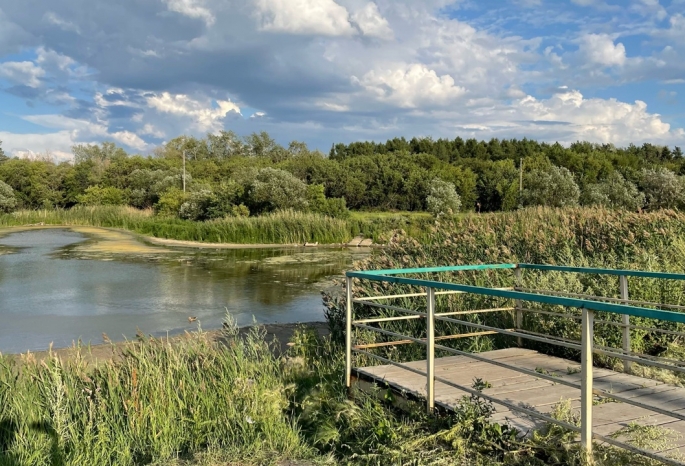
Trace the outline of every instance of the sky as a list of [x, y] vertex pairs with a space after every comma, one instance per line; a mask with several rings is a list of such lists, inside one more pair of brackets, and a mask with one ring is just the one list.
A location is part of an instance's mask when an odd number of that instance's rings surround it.
[[622, 145], [645, 143], [685, 147], [685, 0], [108, 0], [0, 0], [0, 141], [9, 155], [48, 154], [57, 159], [69, 159], [72, 145], [113, 141], [130, 152], [147, 154], [173, 137], [231, 130], [241, 135], [267, 130], [281, 145], [296, 140], [327, 152], [333, 143], [398, 137], [527, 138], [567, 144], [579, 140]]

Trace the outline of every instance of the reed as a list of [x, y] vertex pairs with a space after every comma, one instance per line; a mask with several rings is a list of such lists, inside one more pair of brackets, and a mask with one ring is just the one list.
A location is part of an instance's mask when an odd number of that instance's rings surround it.
[[155, 237], [190, 241], [249, 244], [295, 244], [307, 242], [318, 242], [322, 244], [341, 243], [348, 241], [353, 237], [350, 227], [346, 221], [317, 214], [288, 211], [278, 212], [256, 217], [232, 217], [204, 222], [196, 222], [155, 216], [151, 211], [143, 211], [129, 207], [111, 206], [99, 206], [95, 207], [76, 207], [66, 210], [23, 210], [10, 214], [0, 215], [0, 226], [17, 226], [37, 224], [56, 225], [84, 225], [102, 227], [122, 228], [141, 234]]
[[[388, 269], [488, 263], [537, 263], [589, 267], [661, 271], [681, 273], [685, 270], [685, 215], [674, 210], [645, 213], [580, 208], [564, 209], [532, 208], [509, 213], [470, 215], [441, 219], [432, 224], [429, 240], [419, 241], [409, 235], [398, 233], [389, 242], [383, 253], [370, 257], [356, 266], [361, 269]], [[552, 272], [523, 271], [524, 286], [541, 289], [619, 297], [618, 277]], [[630, 294], [633, 299], [683, 305], [685, 301], [685, 289], [682, 282], [630, 277]], [[580, 335], [579, 323], [571, 319], [526, 313], [523, 328], [550, 335], [578, 340]], [[633, 351], [664, 356], [682, 354], [673, 336], [635, 329], [632, 333]], [[514, 285], [512, 271], [491, 270], [424, 277], [488, 287], [509, 287]], [[513, 306], [511, 301], [467, 295], [438, 296], [438, 307], [463, 310]], [[498, 336], [470, 338], [453, 341], [450, 345], [462, 349], [480, 351], [511, 346], [511, 338]], [[354, 293], [369, 295], [421, 292], [425, 290], [355, 280]], [[345, 302], [328, 295], [325, 306], [335, 338], [341, 341]], [[596, 344], [621, 348], [621, 329], [615, 326], [597, 325], [595, 330]], [[505, 328], [513, 327], [513, 313], [493, 313], [468, 316], [473, 322]], [[385, 323], [384, 328], [408, 335], [425, 336], [425, 321], [419, 320]], [[392, 349], [376, 350], [392, 357], [423, 358], [425, 350], [414, 344]], [[683, 331], [684, 326], [632, 317], [632, 324]], [[575, 351], [532, 343], [528, 347], [565, 357], [577, 358]], [[391, 311], [381, 312], [375, 308], [359, 306], [355, 309], [359, 318], [396, 315]], [[442, 323], [436, 328], [441, 336], [466, 332], [466, 327]], [[395, 305], [417, 309], [425, 308], [425, 298], [395, 300]], [[359, 335], [370, 342], [384, 341], [384, 337], [377, 334]], [[559, 312], [561, 308], [531, 304], [529, 307]], [[617, 365], [618, 361], [599, 357], [597, 362], [610, 366]], [[620, 315], [602, 314], [601, 319], [620, 321]], [[668, 381], [685, 384], [684, 377], [670, 377]], [[565, 312], [579, 314], [578, 310], [565, 308]]]

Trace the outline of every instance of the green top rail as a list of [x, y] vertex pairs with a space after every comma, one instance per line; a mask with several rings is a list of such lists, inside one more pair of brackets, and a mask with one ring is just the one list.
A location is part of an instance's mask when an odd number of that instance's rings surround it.
[[458, 291], [489, 296], [507, 298], [553, 305], [557, 305], [655, 319], [685, 324], [685, 313], [603, 302], [587, 299], [563, 297], [533, 293], [498, 289], [406, 277], [401, 275], [413, 274], [447, 272], [474, 270], [509, 269], [520, 269], [550, 270], [577, 273], [588, 273], [612, 275], [619, 275], [680, 280], [685, 280], [685, 275], [681, 274], [625, 270], [573, 267], [531, 264], [482, 264], [476, 265], [421, 268], [359, 271], [347, 271], [346, 276], [350, 278], [359, 278], [374, 281], [402, 284], [453, 291]]

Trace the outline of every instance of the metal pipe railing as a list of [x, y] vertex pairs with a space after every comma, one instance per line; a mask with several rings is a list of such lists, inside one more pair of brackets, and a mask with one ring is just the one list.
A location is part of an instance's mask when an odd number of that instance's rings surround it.
[[[352, 353], [362, 354], [426, 377], [426, 408], [429, 413], [435, 409], [435, 383], [440, 382], [472, 394], [477, 392], [435, 375], [435, 349], [464, 356], [579, 389], [581, 393], [581, 427], [576, 427], [529, 409], [507, 403], [477, 391], [478, 395], [493, 402], [563, 426], [580, 433], [580, 441], [586, 458], [591, 458], [593, 439], [621, 447], [670, 464], [682, 464], [651, 452], [593, 433], [592, 422], [593, 395], [607, 397], [685, 421], [685, 416], [602, 390], [593, 388], [593, 354], [599, 354], [623, 360], [623, 371], [630, 374], [633, 362], [678, 372], [685, 372], [685, 368], [660, 362], [680, 362], [632, 352], [630, 329], [660, 332], [675, 335], [685, 335], [685, 332], [632, 325], [629, 317], [636, 316], [662, 320], [681, 324], [685, 323], [685, 314], [667, 310], [639, 307], [634, 304], [680, 310], [685, 306], [629, 299], [628, 276], [672, 280], [685, 280], [685, 275], [668, 273], [584, 268], [559, 266], [539, 266], [528, 264], [495, 264], [485, 265], [357, 272], [347, 272], [346, 347], [346, 384], [351, 387]], [[521, 347], [524, 339], [556, 345], [580, 351], [581, 379], [579, 385], [553, 376], [514, 366], [471, 353], [440, 345], [435, 341], [494, 334], [515, 337]], [[619, 299], [585, 294], [523, 288], [522, 271], [526, 269], [614, 275], [619, 277]], [[513, 269], [515, 287], [489, 288], [430, 280], [409, 278], [409, 274], [486, 270], [491, 269]], [[581, 342], [528, 331], [523, 328], [525, 313], [537, 313], [555, 317], [569, 318], [581, 321]], [[436, 295], [469, 294], [514, 300], [514, 307], [437, 312]], [[364, 349], [411, 343], [426, 345], [426, 373], [369, 352]], [[351, 289], [353, 278], [423, 287], [425, 292], [353, 298]], [[508, 329], [452, 318], [456, 316], [514, 311], [514, 329]], [[418, 338], [369, 325], [426, 318], [426, 338]], [[594, 323], [621, 327], [621, 348], [612, 348], [594, 344]], [[352, 328], [358, 328], [383, 334], [401, 340], [352, 346]], [[406, 315], [354, 320], [354, 303], [401, 313]], [[401, 298], [416, 298], [426, 296], [425, 312], [374, 302], [379, 300]], [[446, 322], [481, 331], [451, 335], [436, 335], [435, 322]], [[581, 309], [580, 315], [524, 308], [523, 301]], [[619, 314], [622, 321], [595, 320], [597, 311]]]

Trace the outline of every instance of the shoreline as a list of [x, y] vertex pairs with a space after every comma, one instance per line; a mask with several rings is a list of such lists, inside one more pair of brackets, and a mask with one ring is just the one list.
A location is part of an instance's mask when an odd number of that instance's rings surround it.
[[134, 231], [121, 228], [74, 224], [26, 224], [28, 225], [5, 226], [0, 226], [0, 238], [6, 235], [2, 233], [29, 231], [44, 229], [67, 229], [76, 231], [77, 228], [89, 228], [122, 233], [130, 235], [142, 243], [157, 246], [166, 246], [182, 248], [209, 249], [242, 249], [297, 248], [343, 248], [356, 249], [375, 248], [382, 247], [382, 245], [374, 244], [362, 246], [357, 246], [344, 243], [328, 243], [324, 244], [298, 243], [218, 243], [184, 240], [178, 240], [167, 238], [161, 238], [142, 234]]
[[[73, 358], [80, 352], [84, 360], [89, 364], [93, 364], [118, 358], [129, 345], [134, 345], [140, 342], [136, 339], [115, 342], [96, 344], [92, 345], [84, 343], [79, 347], [75, 346], [36, 351], [29, 351], [18, 353], [0, 353], [0, 357], [5, 357], [17, 361], [31, 360], [42, 361], [53, 355], [62, 360], [68, 360]], [[304, 327], [314, 328], [320, 336], [329, 336], [328, 322], [313, 322], [289, 323], [260, 324], [238, 327], [238, 335], [245, 335], [255, 328], [262, 328], [266, 331], [265, 340], [270, 344], [278, 343], [278, 346], [274, 345], [274, 350], [280, 354], [284, 353], [292, 336], [296, 329]], [[188, 330], [180, 334], [159, 337], [146, 334], [145, 338], [160, 341], [167, 341], [173, 344], [180, 342], [189, 337], [198, 334], [198, 330]], [[206, 336], [213, 343], [225, 343], [224, 333], [222, 329], [212, 329], [208, 330], [202, 330], [202, 334]]]

